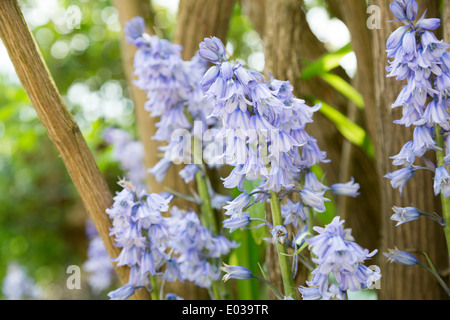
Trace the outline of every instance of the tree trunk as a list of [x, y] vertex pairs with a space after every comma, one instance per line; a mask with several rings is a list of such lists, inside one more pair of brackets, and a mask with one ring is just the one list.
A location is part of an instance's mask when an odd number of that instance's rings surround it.
[[183, 45], [183, 59], [189, 59], [198, 51], [200, 42], [206, 37], [215, 36], [220, 39], [225, 43], [232, 11], [234, 6], [235, 0], [224, 0], [220, 1], [210, 0], [180, 0], [176, 26], [174, 37], [174, 43]]
[[[143, 145], [145, 150], [144, 157], [144, 164], [146, 168], [152, 168], [159, 160], [157, 149], [160, 143], [152, 138], [156, 131], [155, 125], [158, 121], [150, 116], [148, 111], [143, 108], [147, 100], [146, 93], [133, 84], [134, 78], [134, 58], [137, 48], [127, 42], [122, 34], [121, 41], [121, 45], [122, 63], [129, 86], [130, 91], [134, 104], [134, 108], [137, 128], [139, 139]], [[119, 13], [119, 18], [122, 29], [128, 21], [135, 17], [140, 16], [147, 22], [147, 32], [150, 33], [150, 23], [154, 22], [149, 0], [115, 0], [114, 5]], [[149, 192], [163, 192], [163, 185], [158, 183], [151, 174], [147, 174], [145, 178], [146, 183]]]
[[[400, 23], [386, 23], [396, 18], [389, 11], [389, 1], [373, 0], [371, 3], [381, 8], [381, 29], [371, 31], [373, 40], [374, 81], [377, 136], [376, 152], [378, 163], [378, 173], [380, 178], [382, 206], [381, 210], [382, 224], [382, 239], [381, 252], [385, 252], [396, 245], [399, 249], [411, 251], [421, 258], [423, 251], [429, 255], [439, 270], [447, 267], [447, 258], [443, 230], [436, 222], [423, 219], [405, 224], [399, 227], [394, 227], [394, 223], [390, 219], [392, 213], [392, 206], [409, 206], [413, 204], [419, 208], [428, 212], [441, 212], [440, 206], [433, 192], [433, 175], [428, 172], [418, 172], [413, 180], [406, 184], [402, 198], [397, 190], [392, 188], [388, 179], [382, 178], [387, 172], [395, 170], [389, 157], [397, 154], [401, 148], [412, 136], [412, 130], [403, 126], [393, 124], [393, 120], [401, 118], [401, 108], [391, 109], [391, 105], [396, 99], [402, 87], [402, 83], [392, 78], [386, 78], [386, 42], [390, 34], [398, 27]], [[409, 267], [398, 264], [387, 264], [384, 258], [381, 266], [382, 276], [380, 295], [382, 299], [440, 299], [447, 296], [430, 273], [419, 267]], [[428, 17], [439, 17], [438, 4], [435, 0], [420, 1], [421, 13], [428, 7]]]
[[[276, 78], [282, 80], [289, 80], [295, 88], [296, 94], [300, 93], [299, 88], [301, 80], [301, 30], [297, 27], [301, 25], [302, 17], [302, 0], [267, 0], [265, 3], [265, 14], [266, 20], [264, 28], [264, 39], [266, 63], [265, 67], [266, 73], [270, 72]], [[282, 285], [283, 283], [277, 253], [276, 247], [269, 244], [266, 251], [266, 256], [265, 260], [268, 272], [267, 273], [269, 281], [283, 292]], [[300, 265], [299, 278], [302, 283], [306, 278], [307, 270]], [[267, 218], [271, 221], [270, 207], [266, 205]], [[272, 300], [275, 298], [272, 292], [269, 292], [269, 296]]]
[[[341, 182], [346, 182], [352, 175], [361, 186], [360, 190], [361, 194], [357, 199], [342, 198], [338, 208], [340, 213], [346, 220], [346, 226], [351, 228], [353, 236], [360, 245], [371, 250], [379, 247], [381, 222], [380, 215], [380, 192], [375, 160], [371, 159], [358, 148], [345, 141], [341, 163]], [[352, 46], [357, 58], [357, 73], [351, 84], [363, 95], [365, 107], [363, 113], [354, 105], [350, 105], [348, 115], [350, 119], [365, 128], [373, 143], [377, 143], [374, 101], [373, 78], [373, 68], [371, 34], [366, 25], [367, 9], [365, 2], [358, 0], [342, 0], [339, 7], [333, 7], [334, 11], [340, 11], [338, 15], [348, 27], [351, 35]]]

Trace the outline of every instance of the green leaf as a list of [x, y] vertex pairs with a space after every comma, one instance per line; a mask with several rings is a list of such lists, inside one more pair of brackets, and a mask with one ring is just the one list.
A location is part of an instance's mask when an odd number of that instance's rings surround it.
[[[280, 253], [286, 256], [288, 256], [292, 257], [297, 255], [303, 251], [308, 245], [306, 241], [302, 244], [302, 245], [295, 253], [291, 254], [288, 254]], [[306, 233], [305, 236], [310, 234], [311, 233]]]
[[339, 111], [334, 108], [326, 103], [320, 100], [312, 98], [307, 98], [317, 103], [321, 103], [322, 105], [320, 112], [327, 117], [330, 121], [334, 123], [339, 132], [349, 141], [362, 149], [369, 157], [373, 159], [375, 154], [374, 147], [372, 143], [370, 138], [367, 133], [363, 128], [352, 121]]
[[362, 95], [349, 83], [339, 76], [334, 74], [327, 73], [319, 76], [329, 84], [335, 89], [351, 101], [360, 109], [364, 109], [364, 100]]
[[324, 54], [323, 56], [313, 62], [309, 63], [305, 63], [306, 67], [302, 71], [301, 79], [305, 80], [317, 76], [321, 74], [326, 73], [334, 69], [340, 65], [340, 62], [344, 56], [352, 52], [352, 48], [350, 43], [336, 51]]

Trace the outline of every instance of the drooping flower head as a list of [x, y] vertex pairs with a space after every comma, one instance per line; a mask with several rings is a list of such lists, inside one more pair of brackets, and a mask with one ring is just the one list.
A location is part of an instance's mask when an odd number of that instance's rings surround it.
[[123, 188], [114, 198], [114, 202], [111, 208], [107, 209], [106, 212], [112, 221], [113, 226], [109, 235], [114, 236], [115, 245], [122, 249], [116, 260], [118, 266], [130, 266], [130, 278], [128, 284], [135, 288], [140, 287], [151, 289], [148, 276], [157, 274], [159, 268], [164, 264], [167, 259], [165, 251], [168, 245], [169, 237], [167, 218], [163, 217], [161, 213], [168, 211], [170, 202], [173, 196], [167, 193], [157, 194], [148, 194], [143, 190], [139, 191], [130, 182], [121, 180], [119, 183]]
[[[226, 146], [223, 157], [226, 163], [234, 168], [228, 177], [224, 178], [224, 185], [227, 189], [236, 187], [243, 191], [243, 183], [245, 179], [252, 181], [260, 180], [256, 188], [263, 194], [269, 190], [278, 192], [295, 188], [301, 172], [307, 173], [310, 167], [326, 160], [326, 153], [319, 150], [316, 140], [305, 131], [305, 126], [312, 121], [312, 116], [321, 106], [308, 107], [303, 100], [296, 98], [292, 93], [293, 88], [288, 81], [280, 81], [272, 78], [268, 81], [260, 73], [244, 68], [241, 64], [228, 61], [223, 43], [216, 37], [205, 39], [200, 45], [199, 56], [214, 64], [204, 75], [201, 84], [207, 98], [214, 105], [210, 116], [218, 118], [223, 125], [218, 136], [226, 140]], [[261, 201], [267, 199], [268, 194], [259, 198]]]
[[[403, 118], [393, 122], [409, 127], [414, 126], [413, 140], [407, 142], [397, 156], [392, 157], [394, 165], [398, 166], [402, 165], [406, 168], [387, 174], [387, 178], [391, 179], [391, 183], [394, 188], [399, 188], [401, 193], [405, 184], [413, 175], [414, 164], [417, 159], [424, 158], [425, 162], [431, 162], [427, 157], [427, 151], [442, 150], [437, 145], [436, 134], [441, 134], [445, 137], [450, 129], [450, 116], [447, 110], [450, 105], [449, 95], [450, 81], [450, 54], [447, 50], [450, 45], [436, 38], [432, 31], [440, 27], [440, 19], [426, 18], [425, 13], [418, 19], [419, 6], [415, 0], [394, 0], [390, 6], [392, 12], [404, 25], [392, 33], [387, 42], [387, 57], [391, 59], [387, 68], [388, 77], [394, 77], [398, 80], [406, 82], [392, 107], [402, 107]], [[435, 187], [435, 192], [440, 193], [440, 182], [445, 180], [444, 176], [445, 172], [440, 169], [436, 172]], [[448, 154], [448, 145], [444, 153]]]
[[[300, 291], [305, 299], [327, 299], [331, 295], [335, 298], [344, 298], [346, 290], [357, 291], [368, 287], [368, 284], [373, 282], [375, 278], [378, 279], [382, 276], [363, 264], [365, 260], [371, 257], [377, 252], [376, 250], [370, 253], [367, 249], [363, 249], [355, 242], [348, 229], [343, 228], [344, 221], [337, 217], [335, 217], [332, 222], [323, 228], [317, 226], [313, 229], [319, 234], [305, 241], [307, 241], [315, 257], [313, 260], [317, 265], [316, 269], [312, 271], [313, 276], [311, 280], [307, 282], [308, 287], [300, 287]], [[337, 282], [337, 288], [332, 286], [328, 279], [331, 273]]]

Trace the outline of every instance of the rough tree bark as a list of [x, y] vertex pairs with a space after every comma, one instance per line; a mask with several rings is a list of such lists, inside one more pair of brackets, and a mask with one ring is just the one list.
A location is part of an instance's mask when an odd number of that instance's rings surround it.
[[[341, 182], [347, 181], [352, 175], [361, 186], [361, 194], [356, 200], [344, 198], [339, 208], [346, 220], [346, 226], [352, 228], [352, 234], [361, 246], [371, 249], [378, 248], [380, 239], [380, 192], [375, 160], [370, 159], [358, 148], [345, 141], [341, 162]], [[339, 16], [350, 30], [352, 46], [357, 58], [357, 73], [352, 83], [363, 96], [365, 105], [364, 111], [360, 111], [355, 105], [349, 105], [348, 117], [366, 129], [373, 143], [377, 144], [375, 115], [373, 81], [373, 68], [371, 34], [366, 25], [367, 13], [367, 6], [364, 1], [354, 0], [344, 0], [339, 2], [340, 7], [333, 7], [335, 11], [340, 10]]]
[[[386, 252], [388, 248], [396, 247], [416, 253], [419, 258], [424, 251], [431, 257], [439, 270], [447, 268], [447, 257], [444, 237], [442, 228], [436, 223], [427, 219], [411, 222], [396, 228], [390, 219], [393, 205], [402, 206], [408, 206], [412, 204], [428, 212], [440, 212], [440, 206], [433, 192], [433, 174], [426, 172], [418, 172], [415, 177], [405, 187], [402, 198], [397, 190], [393, 190], [388, 179], [381, 178], [388, 172], [395, 170], [389, 157], [398, 153], [405, 142], [412, 138], [412, 129], [393, 124], [393, 120], [401, 118], [401, 110], [397, 109], [392, 110], [391, 106], [401, 90], [402, 83], [392, 78], [386, 78], [386, 42], [389, 36], [400, 24], [386, 22], [395, 18], [389, 11], [389, 1], [379, 0], [374, 0], [370, 3], [376, 5], [381, 9], [381, 28], [372, 30], [373, 46], [375, 105], [376, 111], [377, 137], [376, 154], [378, 162], [378, 173], [380, 177], [382, 207], [381, 211], [382, 225], [382, 237], [381, 252]], [[383, 258], [380, 266], [383, 274], [380, 293], [382, 299], [443, 299], [446, 295], [431, 275], [423, 269], [418, 267], [408, 267], [398, 264], [387, 264]], [[434, 0], [420, 1], [420, 8], [422, 12], [428, 7], [428, 17], [439, 17], [438, 2]]]
[[183, 59], [189, 59], [199, 50], [199, 44], [205, 37], [216, 36], [225, 43], [232, 11], [234, 6], [235, 0], [224, 0], [220, 1], [208, 0], [180, 0], [179, 9], [177, 16], [177, 22], [174, 37], [174, 43], [180, 44], [184, 46], [183, 55]]
[[444, 8], [443, 21], [442, 25], [444, 30], [444, 40], [447, 42], [445, 43], [450, 43], [450, 5], [448, 2], [444, 2]]
[[[113, 240], [109, 235], [109, 230], [111, 223], [104, 210], [112, 205], [112, 195], [83, 137], [77, 124], [64, 103], [50, 74], [32, 34], [25, 21], [16, 0], [5, 0], [0, 2], [0, 34], [19, 78], [30, 100], [46, 130], [50, 138], [58, 150], [71, 178], [75, 185], [87, 211], [95, 225], [99, 234], [103, 240], [108, 253], [112, 258], [116, 258], [121, 250], [113, 245]], [[118, 268], [115, 266], [116, 273], [123, 284], [128, 282], [129, 269], [122, 267]], [[146, 299], [150, 297], [146, 291], [140, 290], [133, 297], [139, 299]]]

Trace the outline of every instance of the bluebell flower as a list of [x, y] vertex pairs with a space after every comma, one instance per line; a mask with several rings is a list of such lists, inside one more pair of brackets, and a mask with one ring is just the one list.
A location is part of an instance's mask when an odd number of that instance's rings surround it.
[[436, 150], [440, 148], [436, 147], [436, 143], [432, 137], [432, 136], [429, 129], [424, 126], [418, 126], [414, 131], [414, 153], [416, 157], [420, 157], [424, 155], [426, 151], [430, 150]]
[[315, 192], [309, 189], [302, 189], [300, 192], [300, 196], [303, 202], [318, 212], [326, 212], [325, 201], [330, 201], [330, 200], [324, 197], [324, 192]]
[[426, 19], [424, 16], [416, 23], [415, 27], [419, 29], [430, 30], [435, 30], [440, 27], [441, 21], [440, 23], [440, 19], [436, 18], [430, 18]]
[[201, 223], [198, 216], [195, 212], [182, 210], [175, 206], [171, 208], [171, 218], [168, 222], [168, 227], [170, 236], [168, 245], [172, 249], [178, 264], [178, 269], [175, 274], [183, 280], [192, 281], [198, 286], [209, 288], [212, 282], [220, 279], [220, 273], [216, 267], [212, 265], [211, 259], [218, 258], [229, 253], [231, 249], [237, 246], [236, 242], [232, 242], [222, 236], [213, 235], [210, 230], [206, 229]]
[[413, 266], [417, 264], [418, 262], [417, 258], [413, 255], [407, 252], [398, 250], [399, 249], [389, 249], [389, 253], [384, 253], [384, 255], [388, 260], [388, 262], [402, 264], [408, 266]]
[[299, 290], [302, 295], [303, 300], [319, 300], [322, 298], [322, 294], [320, 292], [320, 288], [317, 286], [309, 287], [299, 286]]
[[187, 164], [179, 173], [180, 177], [186, 182], [184, 183], [188, 183], [194, 180], [195, 178], [196, 173], [200, 170], [199, 169], [198, 165], [194, 164]]
[[309, 207], [300, 202], [294, 202], [288, 198], [286, 200], [286, 204], [281, 206], [281, 210], [282, 216], [285, 220], [284, 221], [284, 225], [292, 224], [296, 228], [308, 220], [309, 211]]
[[167, 281], [169, 282], [173, 282], [179, 280], [183, 282], [184, 281], [183, 276], [180, 271], [178, 264], [178, 260], [174, 259], [171, 258], [166, 261], [166, 269], [162, 277], [162, 279]]
[[272, 237], [272, 241], [274, 244], [279, 243], [284, 244], [288, 238], [288, 233], [285, 227], [281, 225], [276, 225], [278, 226], [274, 226], [271, 231]]
[[115, 260], [118, 266], [126, 265], [130, 267], [130, 273], [129, 284], [138, 287], [151, 287], [149, 281], [149, 275], [155, 275], [158, 270], [164, 263], [167, 258], [165, 251], [168, 245], [168, 227], [165, 218], [163, 218], [161, 213], [167, 211], [172, 197], [165, 194], [148, 194], [143, 190], [139, 191], [130, 182], [121, 180], [119, 184], [123, 187], [122, 191], [118, 192], [114, 199], [112, 207], [107, 209], [106, 212], [112, 220], [112, 228], [109, 234], [114, 237], [115, 245], [121, 249], [119, 256]]
[[156, 275], [156, 271], [155, 262], [153, 258], [152, 253], [151, 251], [147, 251], [142, 254], [141, 259], [139, 266], [140, 266], [140, 270], [143, 275], [148, 274], [152, 275]]
[[251, 217], [247, 214], [236, 214], [223, 221], [223, 227], [230, 230], [231, 233], [237, 229], [243, 229], [249, 226], [251, 222]]
[[171, 166], [172, 166], [172, 162], [170, 159], [164, 158], [163, 158], [152, 168], [149, 171], [155, 178], [157, 182], [162, 182]]
[[225, 214], [228, 215], [240, 214], [246, 207], [250, 202], [252, 197], [248, 194], [244, 192], [245, 193], [242, 193], [233, 200], [226, 203], [228, 204], [222, 208], [226, 210]]
[[391, 11], [399, 20], [404, 21], [408, 19], [409, 20], [406, 10], [407, 11], [408, 5], [411, 9], [411, 2], [415, 2], [414, 0], [405, 2], [406, 1], [400, 1], [396, 0], [390, 4], [390, 9]]
[[[440, 150], [435, 139], [435, 130], [443, 130], [444, 138], [450, 129], [450, 115], [447, 110], [449, 106], [450, 70], [450, 57], [447, 51], [450, 45], [436, 38], [432, 31], [440, 27], [440, 19], [426, 18], [426, 11], [418, 20], [418, 3], [414, 0], [395, 0], [390, 6], [392, 12], [404, 25], [392, 33], [386, 44], [388, 58], [392, 58], [387, 69], [389, 77], [396, 77], [398, 81], [407, 80], [392, 107], [402, 107], [402, 118], [393, 122], [409, 127], [415, 126], [413, 140], [406, 143], [398, 155], [391, 157], [395, 166], [403, 165], [405, 168], [386, 175], [390, 180], [393, 188], [399, 188], [401, 193], [407, 181], [414, 176], [414, 163], [417, 158], [423, 158], [430, 168], [435, 168], [426, 157], [427, 150]], [[436, 195], [440, 193], [450, 196], [450, 191], [447, 187], [448, 171], [442, 167], [436, 170], [434, 182], [434, 190]], [[420, 211], [415, 212], [413, 208], [399, 209], [392, 217], [399, 225], [407, 221], [414, 220], [421, 214], [428, 215]], [[448, 148], [446, 146], [444, 164], [450, 164]], [[440, 219], [433, 215], [428, 216], [440, 223]]]
[[[343, 222], [339, 217], [335, 217], [332, 222], [324, 228], [318, 227], [313, 228], [319, 234], [306, 240], [310, 247], [315, 257], [313, 260], [318, 266], [312, 272], [313, 278], [307, 282], [309, 289], [301, 287], [300, 290], [304, 298], [313, 299], [328, 299], [333, 298], [344, 299], [346, 290], [356, 291], [365, 288], [368, 282], [369, 277], [374, 278], [374, 271], [364, 266], [363, 262], [374, 255], [377, 251], [376, 250], [371, 253], [366, 249], [361, 248], [354, 240], [350, 233], [350, 229], [343, 229]], [[337, 282], [337, 288], [332, 286], [329, 282], [329, 275], [332, 273]]]
[[[134, 61], [135, 74], [137, 78], [133, 84], [145, 91], [148, 99], [144, 107], [149, 112], [151, 117], [160, 117], [156, 124], [157, 130], [152, 138], [168, 144], [157, 148], [164, 153], [162, 158], [150, 171], [158, 182], [162, 181], [172, 164], [191, 163], [190, 140], [186, 142], [180, 134], [193, 133], [196, 138], [207, 130], [221, 125], [215, 117], [207, 117], [212, 113], [213, 104], [208, 101], [203, 93], [202, 86], [207, 86], [214, 81], [217, 76], [212, 70], [201, 84], [202, 78], [207, 69], [207, 64], [201, 56], [207, 54], [225, 56], [225, 48], [218, 39], [213, 38], [206, 41], [203, 49], [186, 62], [181, 56], [182, 47], [171, 43], [154, 35], [145, 34], [145, 25], [142, 18], [135, 18], [128, 23], [125, 32], [127, 39], [138, 48]], [[188, 166], [180, 172], [185, 181], [192, 181], [196, 166]], [[202, 123], [202, 132], [194, 132], [193, 123]]]
[[309, 189], [313, 191], [320, 192], [325, 191], [331, 189], [319, 181], [315, 174], [313, 172], [309, 172], [305, 174], [305, 182], [304, 184], [305, 188]]
[[141, 17], [136, 17], [128, 21], [125, 25], [124, 32], [126, 41], [131, 44], [138, 46], [141, 45], [142, 41], [141, 40], [142, 36], [145, 32], [145, 22], [143, 18]]
[[332, 184], [331, 190], [334, 194], [347, 196], [356, 197], [360, 194], [358, 191], [360, 187], [359, 183], [354, 183], [354, 178], [352, 177], [350, 182], [344, 183]]
[[243, 186], [245, 178], [245, 175], [241, 174], [238, 172], [242, 169], [243, 165], [237, 165], [231, 172], [229, 176], [225, 178], [221, 178], [223, 181], [224, 187], [228, 189], [232, 189], [236, 187], [241, 191], [245, 191], [244, 190]]
[[406, 168], [400, 169], [391, 173], [388, 173], [385, 177], [390, 179], [392, 187], [395, 189], [399, 188], [401, 194], [402, 194], [404, 186], [414, 175], [414, 171], [412, 168], [408, 167]]
[[222, 281], [226, 282], [230, 279], [247, 280], [252, 279], [253, 275], [251, 271], [244, 267], [238, 266], [231, 266], [224, 263], [224, 267], [219, 268], [226, 273], [223, 277]]
[[213, 63], [224, 62], [226, 61], [225, 50], [225, 48], [221, 40], [216, 37], [213, 37], [209, 38], [205, 38], [203, 42], [200, 45], [199, 55], [204, 59], [209, 61]]
[[108, 297], [112, 300], [125, 300], [132, 296], [135, 292], [135, 290], [136, 290], [134, 286], [130, 284], [127, 284], [109, 293], [108, 292]]
[[321, 297], [323, 301], [324, 300], [345, 300], [346, 298], [346, 292], [342, 290], [341, 290], [339, 286], [333, 283], [329, 286], [328, 290], [323, 293]]
[[450, 135], [446, 135], [444, 138], [446, 147], [445, 146], [445, 151], [446, 151], [444, 160], [445, 164], [446, 165], [450, 165]]
[[200, 45], [200, 56], [214, 64], [205, 74], [201, 82], [206, 98], [214, 104], [210, 117], [215, 117], [222, 122], [222, 132], [220, 136], [229, 137], [224, 157], [226, 163], [235, 167], [229, 176], [223, 179], [225, 188], [238, 187], [241, 191], [244, 179], [261, 181], [257, 187], [261, 190], [278, 192], [294, 188], [299, 171], [299, 166], [307, 168], [320, 162], [324, 162], [326, 154], [319, 149], [315, 139], [302, 132], [306, 124], [312, 122], [311, 116], [321, 107], [308, 108], [303, 101], [294, 97], [292, 93], [293, 87], [287, 82], [271, 78], [269, 82], [259, 73], [246, 69], [239, 63], [233, 64], [227, 60], [223, 44], [216, 38], [207, 38]]
[[448, 198], [450, 195], [450, 176], [446, 167], [441, 166], [436, 169], [434, 180], [434, 192], [437, 196], [440, 192], [444, 197]]
[[165, 297], [165, 300], [185, 300], [182, 297], [178, 296], [175, 294], [171, 293], [167, 293]]
[[391, 157], [391, 159], [394, 159], [393, 164], [393, 165], [398, 166], [403, 165], [407, 166], [411, 166], [414, 162], [416, 158], [415, 154], [414, 153], [414, 142], [412, 141], [408, 141], [402, 148], [399, 154], [395, 156]]
[[391, 220], [399, 222], [395, 225], [398, 226], [407, 222], [413, 221], [418, 219], [420, 216], [420, 214], [417, 208], [413, 207], [400, 207], [394, 206], [393, 209], [394, 213], [391, 217]]

